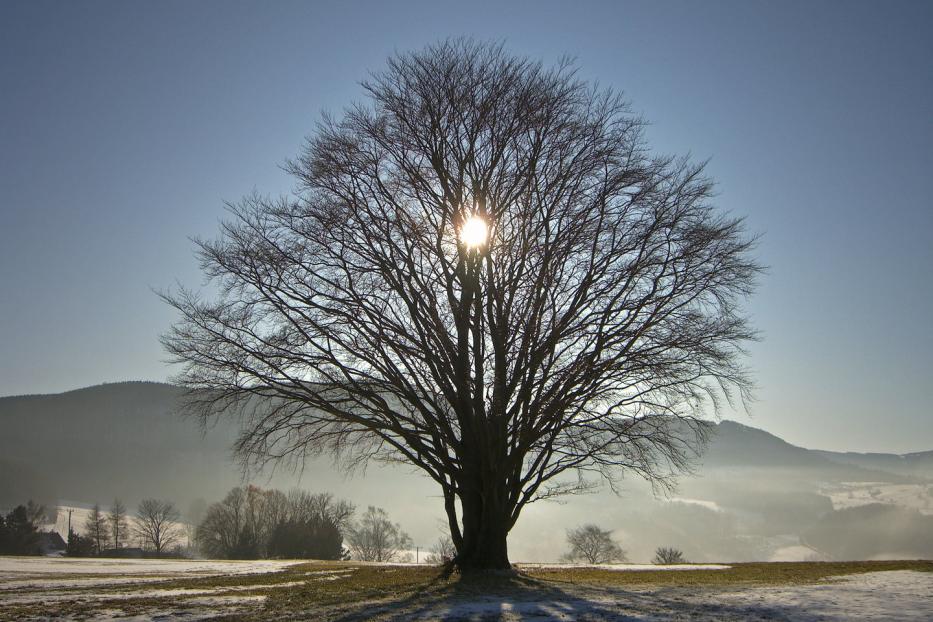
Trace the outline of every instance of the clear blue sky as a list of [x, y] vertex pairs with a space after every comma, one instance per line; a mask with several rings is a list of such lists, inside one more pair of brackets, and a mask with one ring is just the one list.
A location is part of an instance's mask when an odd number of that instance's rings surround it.
[[648, 136], [656, 151], [712, 158], [708, 171], [718, 180], [721, 207], [748, 216], [749, 227], [764, 235], [758, 255], [771, 268], [749, 308], [764, 336], [750, 357], [761, 387], [752, 418], [734, 417], [808, 447], [896, 452], [933, 448], [933, 2], [736, 2], [632, 3], [614, 2], [271, 2], [3, 2], [0, 9], [0, 395], [47, 392], [124, 379], [165, 379], [170, 373], [157, 339], [174, 319], [150, 289], [201, 283], [188, 235], [213, 236], [225, 199], [235, 200], [254, 189], [276, 195], [293, 187], [278, 165], [295, 153], [323, 110], [337, 110], [362, 95], [357, 83], [394, 51], [412, 49], [451, 35], [503, 40], [512, 51], [552, 62], [565, 53], [576, 57], [583, 75], [623, 90], [653, 124]]

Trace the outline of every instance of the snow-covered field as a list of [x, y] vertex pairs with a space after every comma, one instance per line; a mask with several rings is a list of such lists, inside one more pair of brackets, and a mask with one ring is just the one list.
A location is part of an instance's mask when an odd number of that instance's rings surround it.
[[[336, 605], [298, 598], [284, 619], [282, 609], [271, 614], [274, 619], [410, 620], [533, 620], [537, 621], [606, 620], [785, 620], [807, 622], [819, 620], [933, 620], [933, 572], [894, 570], [836, 577], [818, 583], [775, 587], [738, 587], [716, 582], [701, 586], [690, 583], [599, 585], [556, 581], [526, 585], [519, 581], [499, 592], [456, 590], [372, 600], [376, 595], [341, 591]], [[425, 572], [409, 565], [391, 565], [323, 563], [317, 568], [294, 561], [130, 560], [0, 557], [0, 620], [161, 620], [166, 622], [243, 615], [248, 619], [262, 619], [267, 598], [272, 594], [307, 593], [307, 587], [329, 587], [343, 580], [348, 587], [358, 574]], [[617, 572], [677, 571], [694, 570], [718, 576], [731, 566], [708, 564], [661, 566], [621, 564], [609, 568]], [[530, 573], [568, 565], [525, 564], [520, 567]]]
[[666, 565], [622, 563], [594, 565], [588, 564], [566, 563], [553, 564], [541, 563], [517, 563], [518, 567], [523, 570], [546, 569], [594, 569], [616, 571], [677, 571], [700, 570], [725, 570], [732, 567], [728, 565], [714, 564], [688, 564], [690, 563]]
[[[255, 576], [279, 572], [301, 562], [270, 560], [239, 561], [195, 560], [92, 559], [50, 557], [0, 557], [0, 620], [19, 620], [27, 610], [30, 619], [49, 620], [78, 618], [104, 620], [147, 620], [161, 615], [166, 620], [202, 619], [241, 612], [245, 607], [261, 604], [267, 596], [254, 593], [270, 586], [255, 582]], [[251, 577], [249, 584], [195, 589], [158, 587], [174, 580], [237, 576]], [[164, 602], [164, 607], [147, 608], [142, 615], [136, 615], [132, 606], [127, 609], [114, 608], [114, 603], [140, 601]], [[275, 588], [290, 587], [304, 583], [275, 582]], [[89, 618], [84, 615], [69, 616], [67, 611], [91, 611]], [[8, 617], [6, 611], [15, 606], [20, 608]]]
[[42, 576], [54, 582], [56, 576], [82, 574], [107, 575], [173, 575], [181, 573], [187, 576], [202, 575], [206, 576], [250, 574], [280, 571], [301, 562], [290, 560], [259, 560], [241, 561], [207, 560], [143, 559], [113, 559], [46, 557], [0, 557], [0, 579], [23, 578]]
[[814, 585], [748, 589], [719, 594], [716, 600], [726, 611], [735, 610], [748, 612], [748, 619], [765, 618], [808, 621], [823, 620], [883, 620], [926, 621], [933, 620], [933, 573], [910, 571], [889, 571], [847, 576], [831, 582]]

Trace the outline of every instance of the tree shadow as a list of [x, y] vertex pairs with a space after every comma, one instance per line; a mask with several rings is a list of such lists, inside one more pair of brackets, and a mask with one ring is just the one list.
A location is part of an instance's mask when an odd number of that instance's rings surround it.
[[455, 620], [510, 621], [520, 620], [549, 621], [600, 621], [623, 622], [642, 620], [690, 619], [697, 620], [808, 620], [813, 618], [814, 611], [798, 602], [733, 602], [719, 595], [730, 590], [708, 587], [649, 587], [634, 589], [617, 586], [589, 586], [538, 579], [517, 573], [511, 576], [457, 577], [447, 582], [441, 576], [405, 598], [348, 605], [330, 619], [342, 622], [377, 620], [384, 622], [402, 622], [410, 620]]
[[454, 576], [447, 581], [443, 573], [423, 588], [402, 599], [365, 603], [347, 608], [333, 620], [346, 622], [376, 619], [387, 622], [399, 622], [422, 619], [437, 620], [563, 620], [602, 620], [623, 621], [644, 619], [645, 615], [665, 608], [654, 595], [617, 589], [588, 588], [583, 586], [565, 587], [556, 582], [537, 579], [520, 573], [504, 574]]
[[441, 572], [436, 578], [419, 590], [402, 599], [369, 603], [347, 610], [334, 620], [342, 622], [377, 619], [393, 622], [417, 619], [470, 619], [493, 620], [513, 618], [532, 608], [537, 611], [528, 611], [528, 616], [543, 620], [549, 616], [558, 619], [577, 619], [580, 608], [574, 606], [574, 601], [579, 599], [568, 594], [559, 586], [520, 574], [458, 575]]

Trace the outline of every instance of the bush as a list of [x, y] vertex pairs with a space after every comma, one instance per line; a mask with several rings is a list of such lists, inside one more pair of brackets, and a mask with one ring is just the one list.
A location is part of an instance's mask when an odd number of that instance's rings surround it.
[[456, 549], [454, 543], [449, 535], [444, 535], [432, 546], [430, 554], [425, 559], [425, 563], [433, 565], [442, 565], [450, 563], [456, 557]]
[[656, 549], [654, 560], [652, 560], [654, 564], [659, 564], [663, 565], [685, 563], [686, 561], [681, 550], [670, 547], [660, 547]]

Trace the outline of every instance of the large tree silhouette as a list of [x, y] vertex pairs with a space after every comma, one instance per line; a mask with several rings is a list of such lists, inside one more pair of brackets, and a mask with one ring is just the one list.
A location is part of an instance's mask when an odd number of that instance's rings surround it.
[[210, 298], [185, 289], [164, 297], [183, 315], [163, 341], [183, 369], [178, 378], [190, 391], [187, 406], [204, 418], [246, 412], [246, 428], [236, 447], [247, 460], [260, 462], [330, 452], [349, 460], [394, 459], [418, 466], [441, 487], [460, 569], [508, 568], [507, 535], [528, 502], [588, 488], [600, 475], [611, 479], [628, 470], [658, 482], [684, 468], [704, 433], [700, 420], [709, 405], [747, 395], [751, 383], [740, 361], [743, 342], [755, 336], [737, 306], [751, 291], [758, 270], [740, 220], [714, 210], [711, 183], [700, 166], [682, 158], [652, 156], [643, 139], [643, 124], [618, 94], [581, 82], [569, 62], [550, 68], [506, 53], [501, 46], [451, 41], [389, 59], [387, 68], [362, 84], [369, 101], [323, 120], [299, 156], [287, 166], [299, 184], [294, 195], [273, 200], [253, 195], [233, 205], [218, 240], [197, 242], [204, 272], [218, 285]]

